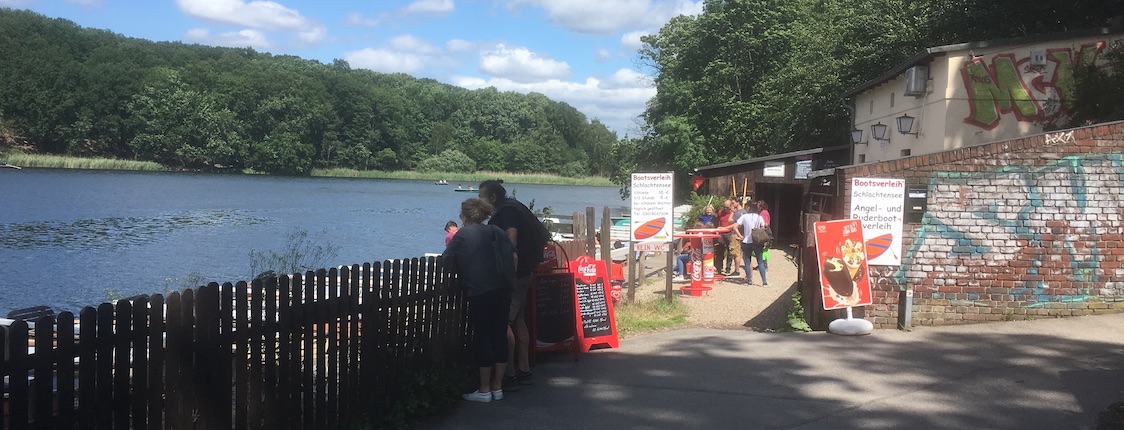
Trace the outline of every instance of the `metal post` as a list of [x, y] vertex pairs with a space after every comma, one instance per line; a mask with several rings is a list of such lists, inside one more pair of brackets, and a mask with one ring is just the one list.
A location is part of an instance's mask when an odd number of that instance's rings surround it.
[[899, 292], [898, 329], [905, 331], [911, 331], [912, 307], [913, 291], [911, 287], [907, 286]]
[[668, 303], [671, 303], [673, 299], [673, 280], [672, 269], [675, 263], [674, 259], [678, 252], [676, 245], [673, 241], [668, 243], [668, 251], [666, 252], [665, 285], [665, 298]]

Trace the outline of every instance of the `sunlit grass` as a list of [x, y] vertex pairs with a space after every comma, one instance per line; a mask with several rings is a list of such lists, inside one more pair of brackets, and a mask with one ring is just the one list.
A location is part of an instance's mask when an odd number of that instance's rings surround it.
[[444, 179], [452, 185], [476, 186], [482, 181], [490, 179], [503, 179], [505, 183], [592, 186], [615, 186], [608, 178], [600, 177], [581, 177], [577, 178], [543, 174], [521, 174], [501, 172], [449, 173], [424, 173], [413, 171], [385, 171], [369, 170], [365, 171], [339, 168], [330, 169], [314, 169], [311, 176], [355, 178], [383, 179], [424, 180], [434, 181]]
[[643, 301], [618, 305], [614, 310], [617, 324], [618, 333], [621, 337], [686, 326], [689, 311], [686, 305], [676, 297], [670, 303], [663, 299]]
[[168, 170], [163, 166], [155, 162], [122, 160], [103, 158], [86, 158], [40, 154], [29, 154], [15, 151], [0, 155], [0, 162], [21, 167], [36, 168], [52, 168], [75, 169], [139, 171], [161, 171]]

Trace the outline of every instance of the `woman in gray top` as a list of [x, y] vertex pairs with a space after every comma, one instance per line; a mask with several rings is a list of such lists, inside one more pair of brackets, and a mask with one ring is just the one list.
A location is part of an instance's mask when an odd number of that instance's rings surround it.
[[478, 198], [470, 198], [461, 203], [462, 226], [453, 237], [442, 255], [445, 267], [451, 272], [456, 274], [461, 285], [467, 289], [469, 320], [472, 326], [480, 377], [478, 390], [461, 396], [467, 401], [486, 402], [503, 399], [502, 382], [508, 358], [507, 319], [515, 277], [514, 254], [515, 250], [505, 232], [498, 227], [482, 224], [493, 212], [492, 205]]

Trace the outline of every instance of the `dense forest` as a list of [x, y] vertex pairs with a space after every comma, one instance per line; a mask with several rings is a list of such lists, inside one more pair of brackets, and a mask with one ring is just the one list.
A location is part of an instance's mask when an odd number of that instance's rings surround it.
[[[830, 1], [826, 0], [705, 0], [702, 15], [675, 17], [656, 34], [645, 37], [639, 61], [655, 79], [658, 94], [649, 102], [643, 118], [647, 128], [641, 137], [617, 143], [616, 153], [634, 156], [635, 167], [645, 171], [677, 171], [681, 189], [688, 187], [687, 173], [700, 166], [819, 147], [849, 144], [850, 117], [841, 95], [888, 70], [927, 47], [1105, 27], [1113, 16], [1124, 14], [1119, 0], [1066, 1], [978, 0], [919, 1], [895, 0]], [[631, 167], [626, 165], [612, 174], [614, 181], [625, 184]], [[1102, 88], [1088, 93], [1103, 94]]]
[[40, 153], [153, 161], [172, 168], [203, 170], [233, 169], [300, 176], [320, 167], [390, 170], [441, 169], [552, 173], [569, 176], [606, 175], [610, 170], [608, 152], [617, 138], [613, 132], [565, 103], [553, 101], [539, 93], [519, 94], [490, 88], [472, 91], [426, 79], [354, 69], [340, 59], [328, 65], [291, 56], [276, 56], [251, 50], [148, 41], [78, 26], [68, 20], [48, 18], [32, 12], [0, 8], [0, 134], [18, 137], [26, 149]]

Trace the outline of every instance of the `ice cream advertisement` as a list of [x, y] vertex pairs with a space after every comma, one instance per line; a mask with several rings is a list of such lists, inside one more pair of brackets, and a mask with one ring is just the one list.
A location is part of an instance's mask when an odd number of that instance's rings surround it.
[[816, 247], [820, 269], [820, 283], [824, 309], [828, 310], [869, 305], [873, 302], [867, 267], [867, 248], [863, 234], [863, 223], [857, 219], [818, 222], [814, 224]]

